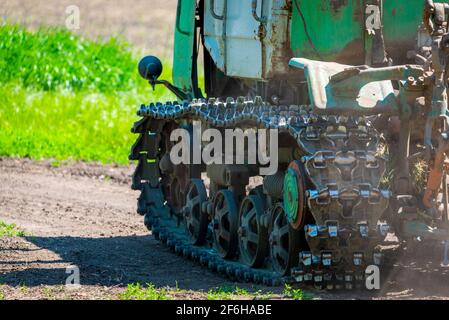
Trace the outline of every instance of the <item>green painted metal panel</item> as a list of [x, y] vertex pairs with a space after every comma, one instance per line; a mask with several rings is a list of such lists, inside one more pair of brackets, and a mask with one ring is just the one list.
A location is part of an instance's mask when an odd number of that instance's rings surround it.
[[[417, 30], [422, 21], [422, 15], [424, 4], [424, 0], [383, 0], [383, 19], [384, 33], [387, 41], [404, 40], [416, 39]], [[435, 2], [448, 2], [448, 0], [439, 0]]]
[[[291, 46], [295, 56], [328, 61], [334, 61], [351, 64], [363, 63], [365, 51], [364, 39], [365, 35], [365, 5], [376, 3], [372, 0], [293, 0], [293, 9], [291, 31]], [[412, 50], [416, 42], [417, 30], [422, 20], [423, 0], [382, 0], [383, 6], [382, 12], [383, 32], [387, 51], [393, 58], [395, 62], [402, 62], [408, 50]], [[310, 36], [310, 41], [307, 36], [306, 29]], [[438, 2], [448, 2], [448, 0], [442, 0]], [[298, 7], [301, 11], [303, 18], [299, 12]]]
[[192, 92], [193, 85], [192, 80], [193, 61], [192, 57], [193, 53], [194, 36], [195, 28], [195, 22], [196, 0], [178, 0], [177, 17], [174, 40], [175, 40], [173, 66], [173, 81], [175, 86], [181, 89], [185, 92]]
[[[337, 59], [347, 51], [351, 52], [363, 50], [363, 9], [361, 0], [344, 0], [340, 1], [318, 0], [293, 0], [293, 8], [291, 32], [291, 45], [295, 56], [328, 61], [337, 61], [345, 63], [344, 59]], [[307, 35], [307, 32], [310, 36], [310, 41]]]
[[[417, 32], [418, 28], [422, 21], [422, 13], [424, 5], [424, 0], [383, 0], [383, 22], [385, 42], [387, 52], [392, 55], [394, 60], [403, 63], [406, 61], [401, 61], [400, 55], [405, 56], [407, 51], [413, 49], [416, 44]], [[436, 2], [448, 2], [448, 0], [439, 0]]]

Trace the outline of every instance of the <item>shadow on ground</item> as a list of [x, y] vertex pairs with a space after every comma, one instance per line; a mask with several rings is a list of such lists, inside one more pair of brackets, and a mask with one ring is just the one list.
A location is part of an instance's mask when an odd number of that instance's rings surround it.
[[[13, 251], [15, 256], [6, 262], [0, 261], [3, 269], [7, 271], [0, 274], [0, 283], [15, 287], [24, 285], [28, 287], [45, 285], [52, 286], [64, 285], [69, 274], [66, 273], [66, 267], [72, 265], [79, 266], [80, 272], [81, 284], [86, 286], [124, 287], [130, 283], [152, 283], [158, 287], [177, 286], [182, 289], [206, 291], [213, 287], [234, 285], [233, 283], [192, 262], [177, 256], [155, 240], [151, 235], [146, 236], [130, 236], [95, 238], [79, 237], [28, 237], [23, 240], [31, 244], [31, 247], [17, 245], [0, 250], [0, 255]], [[441, 267], [436, 256], [426, 251], [414, 254], [398, 251], [390, 253], [389, 264], [381, 269], [381, 291], [351, 291], [327, 292], [304, 287], [316, 297], [328, 299], [414, 298], [444, 297], [448, 295], [449, 269]], [[238, 287], [281, 293], [283, 288], [268, 288], [239, 283]], [[419, 255], [419, 261], [410, 257]]]
[[[38, 248], [27, 248], [15, 247], [16, 255], [6, 262], [0, 262], [6, 272], [0, 275], [0, 282], [7, 285], [16, 286], [64, 285], [69, 274], [66, 273], [66, 267], [72, 265], [79, 266], [81, 285], [115, 286], [125, 286], [130, 283], [152, 283], [159, 287], [178, 285], [182, 289], [207, 290], [213, 287], [227, 284], [226, 280], [214, 274], [208, 270], [203, 270], [190, 261], [185, 260], [170, 252], [167, 248], [160, 244], [150, 236], [130, 236], [103, 238], [65, 237], [30, 237], [24, 238]], [[3, 251], [11, 251], [11, 248], [0, 249], [0, 257]]]

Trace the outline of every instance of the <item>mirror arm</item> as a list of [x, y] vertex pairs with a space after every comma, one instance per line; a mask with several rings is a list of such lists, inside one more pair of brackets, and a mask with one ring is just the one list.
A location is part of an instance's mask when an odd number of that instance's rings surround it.
[[150, 80], [149, 82], [152, 87], [153, 87], [153, 91], [155, 89], [155, 85], [160, 84], [164, 85], [167, 89], [169, 89], [172, 93], [176, 95], [176, 97], [182, 101], [187, 100], [188, 100], [188, 96], [182, 90], [177, 87], [173, 85], [169, 82], [165, 80]]

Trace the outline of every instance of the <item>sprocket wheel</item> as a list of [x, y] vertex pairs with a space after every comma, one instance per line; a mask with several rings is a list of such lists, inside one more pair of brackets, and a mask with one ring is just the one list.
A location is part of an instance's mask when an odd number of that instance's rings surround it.
[[283, 197], [285, 213], [287, 217], [288, 221], [295, 230], [299, 230], [304, 226], [306, 207], [305, 182], [304, 180], [306, 176], [303, 164], [299, 161], [294, 161], [290, 163], [284, 179]]
[[231, 190], [220, 190], [215, 196], [213, 205], [214, 211], [213, 228], [214, 232], [213, 233], [214, 243], [220, 255], [225, 259], [230, 259], [235, 256], [238, 243], [238, 211], [235, 199]]
[[258, 195], [248, 195], [242, 202], [240, 209], [240, 227], [238, 231], [239, 236], [240, 254], [243, 262], [249, 266], [256, 268], [262, 266], [268, 253], [268, 231], [266, 227], [261, 224], [264, 211], [263, 201]]
[[206, 238], [209, 221], [207, 213], [202, 212], [202, 204], [207, 201], [207, 193], [203, 181], [200, 179], [192, 179], [188, 187], [185, 199], [185, 205], [182, 211], [184, 215], [186, 224], [187, 231], [191, 240], [192, 244], [197, 246], [204, 244]]

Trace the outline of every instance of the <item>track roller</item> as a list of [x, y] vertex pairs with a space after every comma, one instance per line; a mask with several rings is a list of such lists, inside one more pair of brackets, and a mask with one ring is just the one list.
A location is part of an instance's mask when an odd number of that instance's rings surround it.
[[264, 213], [264, 209], [263, 200], [257, 195], [248, 195], [242, 202], [240, 209], [240, 226], [238, 232], [239, 236], [240, 256], [243, 262], [249, 266], [256, 268], [262, 266], [268, 254], [268, 231], [266, 227], [261, 224], [262, 217]]
[[270, 236], [271, 253], [273, 268], [283, 276], [289, 275], [291, 268], [299, 263], [300, 235], [299, 231], [293, 229], [289, 223], [283, 207], [283, 203], [279, 203], [274, 207], [273, 216], [273, 224]]
[[206, 238], [208, 223], [209, 223], [207, 213], [202, 211], [202, 206], [207, 200], [207, 193], [203, 181], [200, 179], [191, 179], [186, 195], [185, 204], [182, 210], [185, 219], [187, 231], [190, 237], [192, 244], [197, 246], [204, 244]]
[[221, 256], [225, 259], [230, 259], [235, 256], [238, 243], [238, 211], [232, 191], [228, 190], [221, 190], [215, 195], [213, 209], [214, 207], [213, 231], [214, 229], [213, 235], [215, 247]]

